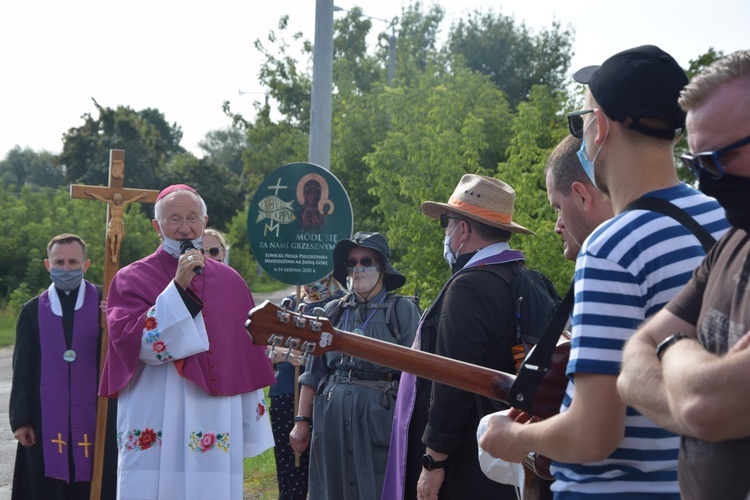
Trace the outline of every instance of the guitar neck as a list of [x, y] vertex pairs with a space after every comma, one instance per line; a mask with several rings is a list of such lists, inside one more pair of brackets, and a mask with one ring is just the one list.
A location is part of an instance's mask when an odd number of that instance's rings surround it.
[[386, 342], [334, 329], [333, 333], [335, 350], [350, 355], [394, 369], [414, 374], [414, 375], [448, 385], [507, 403], [507, 397], [515, 376], [487, 368]]

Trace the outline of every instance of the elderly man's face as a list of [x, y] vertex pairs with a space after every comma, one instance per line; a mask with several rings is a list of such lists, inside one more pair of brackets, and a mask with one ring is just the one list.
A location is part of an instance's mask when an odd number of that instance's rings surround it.
[[[744, 138], [750, 136], [750, 93], [747, 92], [748, 78], [746, 77], [722, 87], [697, 108], [688, 112], [686, 122], [688, 144], [692, 154], [720, 149]], [[750, 145], [745, 145], [722, 156], [719, 160], [726, 174], [750, 178]]]
[[162, 214], [162, 218], [159, 222], [157, 229], [166, 237], [175, 240], [189, 239], [193, 240], [197, 239], [202, 235], [204, 227], [207, 222], [207, 217], [202, 217], [201, 212], [201, 205], [199, 199], [193, 194], [187, 191], [178, 191], [167, 196], [163, 201]]

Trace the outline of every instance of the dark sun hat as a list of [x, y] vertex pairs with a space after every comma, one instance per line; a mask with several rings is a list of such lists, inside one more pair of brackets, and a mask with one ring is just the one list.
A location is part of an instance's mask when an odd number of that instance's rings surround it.
[[471, 174], [464, 174], [447, 203], [428, 201], [423, 202], [420, 207], [423, 213], [429, 217], [436, 218], [447, 212], [453, 212], [487, 225], [505, 230], [510, 232], [526, 234], [536, 234], [534, 232], [512, 221], [515, 196], [515, 192], [511, 186], [496, 178]]
[[397, 289], [405, 284], [406, 278], [389, 263], [391, 253], [387, 240], [382, 234], [375, 232], [358, 232], [350, 239], [342, 239], [336, 245], [333, 252], [334, 268], [333, 274], [335, 279], [341, 283], [346, 283], [346, 279], [348, 275], [345, 261], [351, 249], [356, 246], [372, 249], [379, 253], [384, 274], [384, 285], [387, 291], [392, 291]]

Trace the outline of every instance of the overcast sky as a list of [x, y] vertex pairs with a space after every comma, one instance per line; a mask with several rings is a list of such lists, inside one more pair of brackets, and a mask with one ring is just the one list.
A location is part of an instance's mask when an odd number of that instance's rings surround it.
[[[182, 126], [184, 147], [199, 155], [197, 144], [208, 131], [230, 125], [221, 108], [223, 100], [230, 100], [234, 111], [252, 117], [252, 101], [262, 100], [264, 90], [256, 80], [261, 60], [252, 43], [258, 38], [264, 39], [282, 15], [288, 14], [293, 31], [302, 31], [307, 39], [314, 40], [315, 0], [240, 1], [136, 0], [115, 3], [98, 0], [5, 0], [0, 6], [0, 67], [2, 71], [0, 99], [0, 159], [15, 145], [60, 153], [62, 133], [81, 125], [84, 112], [98, 116], [91, 97], [105, 107], [129, 106], [137, 111], [148, 107], [160, 109], [167, 121]], [[648, 43], [655, 44], [672, 54], [683, 67], [710, 47], [726, 52], [750, 48], [747, 24], [750, 19], [750, 2], [746, 0], [630, 0], [626, 1], [564, 0], [438, 0], [449, 16], [442, 29], [447, 30], [451, 20], [476, 9], [509, 15], [536, 31], [549, 27], [554, 19], [575, 30], [571, 71], [583, 66], [597, 64], [618, 51]], [[334, 0], [334, 4], [347, 10], [359, 5], [370, 16], [387, 20], [399, 15], [409, 1], [395, 0], [370, 1]], [[387, 25], [374, 20], [374, 30], [381, 31]]]

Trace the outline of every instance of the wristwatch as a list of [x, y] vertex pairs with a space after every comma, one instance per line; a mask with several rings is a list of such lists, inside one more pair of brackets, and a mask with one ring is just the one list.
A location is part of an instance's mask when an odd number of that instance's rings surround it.
[[313, 423], [312, 422], [312, 420], [310, 417], [299, 415], [298, 415], [294, 417], [294, 422], [306, 422], [309, 424]]
[[656, 350], [656, 354], [659, 360], [661, 361], [664, 354], [668, 348], [680, 340], [688, 337], [684, 333], [679, 332], [668, 337], [657, 345]]
[[442, 469], [445, 467], [447, 460], [440, 461], [436, 461], [432, 456], [428, 454], [424, 454], [422, 458], [422, 465], [424, 469], [430, 471], [438, 469]]

